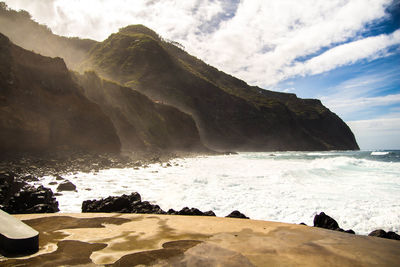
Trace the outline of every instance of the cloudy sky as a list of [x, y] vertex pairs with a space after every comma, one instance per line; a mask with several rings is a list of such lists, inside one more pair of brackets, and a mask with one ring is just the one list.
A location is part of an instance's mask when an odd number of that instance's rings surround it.
[[303, 98], [319, 98], [326, 106], [345, 120], [352, 129], [362, 149], [381, 149], [400, 148], [400, 0], [248, 0], [159, 0], [6, 0], [8, 6], [14, 9], [24, 9], [30, 12], [35, 20], [49, 26], [56, 34], [91, 38], [101, 41], [121, 27], [131, 24], [143, 24], [153, 29], [165, 38], [180, 42], [187, 51], [208, 63], [251, 84], [267, 89], [294, 93]]

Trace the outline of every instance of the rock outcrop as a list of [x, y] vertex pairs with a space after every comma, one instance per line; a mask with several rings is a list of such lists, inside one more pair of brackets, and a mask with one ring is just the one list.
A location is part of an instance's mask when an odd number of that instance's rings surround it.
[[6, 36], [0, 34], [0, 150], [4, 153], [80, 150], [98, 152], [117, 152], [120, 148], [120, 142], [112, 123], [105, 115], [98, 106], [83, 96], [78, 87], [73, 81], [64, 61], [60, 58], [51, 58], [42, 56], [26, 50], [13, 44]]

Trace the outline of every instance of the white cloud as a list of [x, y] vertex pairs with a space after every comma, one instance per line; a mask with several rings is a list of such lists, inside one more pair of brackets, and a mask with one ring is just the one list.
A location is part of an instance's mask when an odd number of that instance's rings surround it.
[[[54, 32], [62, 35], [87, 37], [102, 40], [119, 28], [131, 24], [141, 23], [153, 29], [166, 38], [178, 41], [184, 45], [189, 52], [222, 70], [239, 77], [250, 83], [264, 87], [273, 85], [282, 80], [293, 76], [319, 73], [363, 59], [371, 59], [385, 55], [387, 46], [399, 43], [399, 31], [391, 35], [383, 35], [362, 39], [360, 34], [366, 30], [368, 24], [386, 17], [385, 9], [393, 0], [332, 0], [328, 1], [312, 0], [295, 1], [291, 0], [274, 0], [264, 1], [242, 0], [236, 8], [237, 1], [189, 0], [182, 1], [170, 0], [159, 1], [143, 0], [130, 1], [126, 0], [47, 0], [41, 1], [19, 0], [5, 0], [9, 6], [19, 9], [27, 9], [38, 22], [47, 24]], [[301, 62], [298, 58], [311, 57], [307, 62]], [[324, 54], [318, 55], [319, 50], [329, 48]], [[231, 17], [223, 17], [228, 13], [236, 13]]]
[[340, 116], [350, 118], [361, 113], [367, 114], [373, 112], [373, 108], [380, 107], [384, 107], [389, 105], [400, 104], [400, 93], [394, 93], [390, 94], [384, 93], [386, 87], [392, 84], [400, 82], [400, 77], [397, 69], [380, 71], [372, 74], [368, 73], [346, 80], [331, 88], [327, 88], [323, 93], [325, 94], [319, 97], [323, 103], [325, 105]]
[[372, 97], [346, 98], [339, 98], [330, 100], [329, 97], [325, 97], [322, 99], [323, 103], [335, 112], [342, 116], [346, 115], [349, 116], [363, 110], [370, 110], [375, 107], [379, 107], [391, 105], [400, 103], [400, 94], [393, 94], [389, 95]]
[[346, 122], [349, 126], [355, 135], [357, 141], [361, 149], [400, 149], [400, 114], [392, 114], [395, 116], [387, 116], [382, 118], [378, 118], [369, 120], [351, 121]]
[[317, 74], [331, 70], [344, 65], [349, 65], [355, 63], [360, 60], [366, 59], [367, 60], [372, 60], [377, 58], [386, 56], [388, 54], [387, 49], [394, 45], [400, 44], [400, 30], [398, 30], [389, 35], [383, 34], [343, 44], [335, 47], [303, 63], [298, 63], [293, 67], [289, 68], [288, 73], [292, 75], [301, 74], [301, 75], [312, 74]]

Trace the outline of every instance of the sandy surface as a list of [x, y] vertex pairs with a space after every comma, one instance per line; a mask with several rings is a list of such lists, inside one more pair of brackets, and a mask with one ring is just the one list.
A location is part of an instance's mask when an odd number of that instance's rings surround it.
[[227, 218], [157, 215], [81, 213], [83, 214], [49, 214], [15, 215], [40, 233], [40, 248], [38, 253], [27, 257], [17, 258], [0, 258], [0, 265], [5, 266], [25, 265], [30, 266], [106, 265], [121, 266], [149, 265], [162, 266], [400, 266], [400, 242], [375, 237], [359, 236], [306, 226], [262, 221]]

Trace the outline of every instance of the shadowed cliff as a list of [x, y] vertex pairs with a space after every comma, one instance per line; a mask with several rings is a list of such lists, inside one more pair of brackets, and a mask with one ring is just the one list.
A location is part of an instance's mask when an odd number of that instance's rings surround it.
[[50, 58], [39, 55], [21, 48], [11, 43], [7, 37], [0, 34], [0, 150], [4, 152], [36, 152], [68, 150], [80, 150], [110, 152], [117, 152], [120, 148], [119, 139], [111, 122], [104, 114], [98, 106], [85, 98], [81, 93], [77, 84], [73, 82], [64, 62], [61, 58]]
[[92, 101], [98, 104], [104, 112], [112, 121], [116, 128], [122, 144], [122, 149], [127, 150], [146, 150], [193, 151], [208, 151], [202, 144], [194, 120], [188, 115], [173, 107], [153, 102], [145, 96], [136, 91], [109, 81], [100, 79], [94, 72], [86, 72], [82, 75], [75, 73], [74, 76], [75, 80], [80, 84], [85, 95]]

